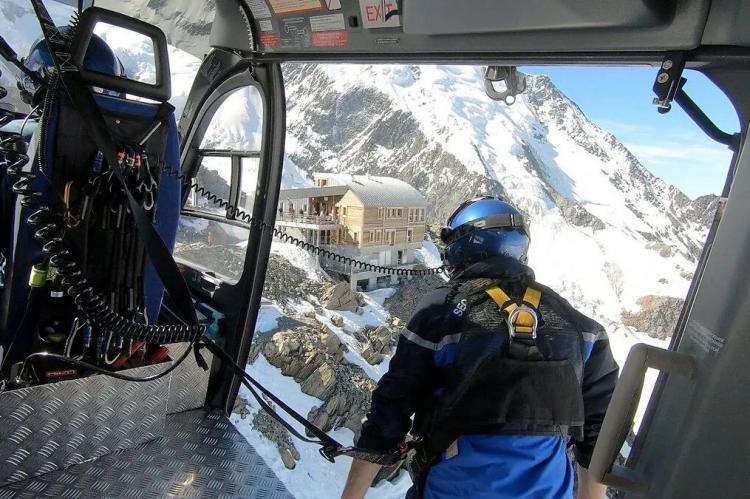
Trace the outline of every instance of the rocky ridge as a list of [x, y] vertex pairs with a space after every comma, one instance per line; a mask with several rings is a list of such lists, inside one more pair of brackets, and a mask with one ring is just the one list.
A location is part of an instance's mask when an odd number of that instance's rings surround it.
[[621, 315], [623, 324], [638, 331], [647, 333], [649, 336], [660, 339], [666, 339], [672, 336], [674, 330], [683, 307], [684, 299], [675, 297], [647, 295], [638, 300], [640, 310], [636, 312], [624, 310]]

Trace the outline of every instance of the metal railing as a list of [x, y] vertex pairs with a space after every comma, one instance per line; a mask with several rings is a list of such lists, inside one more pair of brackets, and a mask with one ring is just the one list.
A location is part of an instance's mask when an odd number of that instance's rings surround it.
[[295, 223], [317, 225], [336, 225], [340, 223], [340, 218], [332, 215], [318, 215], [302, 214], [280, 213], [277, 212], [276, 221], [279, 221]]

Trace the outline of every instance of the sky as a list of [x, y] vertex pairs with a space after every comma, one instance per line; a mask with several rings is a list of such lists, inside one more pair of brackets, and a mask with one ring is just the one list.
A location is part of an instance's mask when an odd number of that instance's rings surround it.
[[[668, 114], [659, 114], [652, 101], [654, 95], [652, 90], [656, 69], [648, 67], [611, 68], [587, 67], [525, 67], [520, 70], [534, 74], [545, 74], [595, 122], [604, 129], [612, 133], [653, 173], [679, 188], [692, 198], [707, 194], [721, 194], [732, 152], [725, 146], [709, 139], [676, 104]], [[697, 72], [688, 69], [684, 74], [688, 80], [684, 88], [691, 97], [722, 130], [729, 132], [739, 132], [739, 121], [729, 100], [709, 79]]]

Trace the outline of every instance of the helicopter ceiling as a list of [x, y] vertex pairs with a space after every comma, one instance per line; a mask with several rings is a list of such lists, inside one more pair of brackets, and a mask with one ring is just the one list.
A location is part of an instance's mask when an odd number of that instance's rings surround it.
[[[485, 62], [500, 57], [499, 62], [564, 64], [577, 63], [659, 63], [662, 59], [656, 54], [669, 50], [694, 50], [712, 55], [721, 47], [724, 54], [746, 56], [740, 47], [729, 53], [724, 46], [750, 47], [750, 34], [744, 27], [750, 19], [750, 6], [740, 0], [534, 0], [524, 2], [501, 0], [244, 0], [217, 0], [213, 2], [126, 0], [96, 0], [95, 5], [128, 13], [162, 28], [172, 44], [201, 58], [213, 46], [256, 52], [257, 57], [287, 60], [377, 60], [435, 62], [450, 60]], [[77, 6], [77, 1], [59, 0]]]

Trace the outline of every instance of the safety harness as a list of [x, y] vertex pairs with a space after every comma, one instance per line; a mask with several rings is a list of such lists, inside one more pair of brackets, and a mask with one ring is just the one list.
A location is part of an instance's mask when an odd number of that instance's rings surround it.
[[454, 362], [445, 375], [444, 386], [439, 387], [439, 395], [419, 418], [415, 418], [415, 452], [410, 463], [410, 471], [420, 497], [423, 493], [428, 472], [461, 435], [475, 434], [518, 435], [556, 435], [579, 434], [583, 424], [583, 405], [580, 374], [582, 370], [581, 337], [572, 327], [569, 331], [557, 330], [544, 324], [539, 309], [543, 293], [535, 286], [526, 287], [521, 299], [514, 299], [496, 283], [478, 290], [467, 283], [474, 299], [458, 293], [447, 306], [450, 311], [454, 300], [465, 300], [477, 307], [485, 306], [480, 294], [488, 296], [497, 307], [507, 328], [507, 337], [495, 329], [478, 326], [479, 319], [469, 319], [471, 308], [466, 311], [460, 327], [461, 338], [455, 348]]
[[521, 305], [513, 300], [500, 287], [493, 287], [486, 290], [486, 292], [498, 306], [503, 313], [507, 314], [506, 320], [511, 340], [518, 340], [527, 342], [536, 340], [538, 323], [538, 309], [541, 299], [541, 291], [530, 287], [525, 290]]

